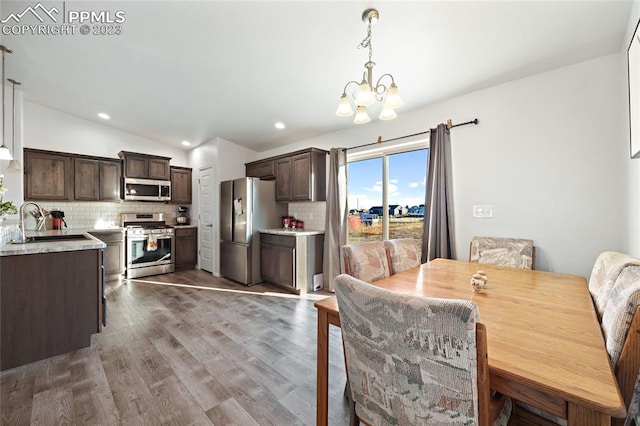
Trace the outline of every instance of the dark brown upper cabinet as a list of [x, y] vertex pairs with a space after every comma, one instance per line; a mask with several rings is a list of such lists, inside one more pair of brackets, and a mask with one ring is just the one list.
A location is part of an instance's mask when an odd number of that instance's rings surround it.
[[121, 160], [86, 156], [81, 155], [29, 149], [24, 148], [25, 200], [96, 201], [120, 201], [121, 183]]
[[246, 177], [257, 177], [264, 180], [271, 180], [275, 179], [275, 163], [273, 159], [268, 160], [263, 160], [246, 164]]
[[166, 157], [162, 157], [124, 151], [123, 151], [118, 154], [124, 163], [124, 176], [128, 178], [142, 178], [147, 179], [170, 180], [170, 158]]
[[86, 158], [74, 158], [74, 163], [75, 175], [74, 180], [75, 184], [74, 199], [78, 201], [120, 201], [121, 175], [121, 162], [117, 160], [102, 160]]
[[178, 167], [173, 166], [170, 168], [171, 182], [171, 202], [175, 203], [192, 204], [192, 168]]
[[73, 158], [68, 154], [28, 149], [24, 148], [24, 188], [25, 200], [51, 200], [68, 201], [73, 199], [73, 185], [74, 179]]
[[267, 180], [276, 178], [276, 200], [284, 202], [291, 201], [326, 201], [326, 159], [328, 152], [315, 148], [310, 148], [305, 150], [298, 151], [288, 154], [261, 160], [245, 164], [247, 177], [256, 177]]

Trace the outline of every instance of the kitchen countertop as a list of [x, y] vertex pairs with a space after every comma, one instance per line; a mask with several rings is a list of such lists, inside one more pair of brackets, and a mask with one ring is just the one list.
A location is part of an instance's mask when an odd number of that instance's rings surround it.
[[176, 224], [174, 225], [173, 225], [175, 229], [183, 229], [196, 228], [199, 226], [195, 224], [184, 225], [180, 224]]
[[[0, 246], [0, 257], [16, 255], [23, 255], [43, 253], [72, 251], [96, 249], [106, 248], [106, 244], [95, 237], [87, 233], [87, 230], [81, 229], [65, 229], [63, 230], [35, 231], [26, 231], [26, 237], [41, 236], [70, 235], [83, 235], [88, 239], [82, 240], [43, 242], [18, 244], [8, 243]], [[103, 232], [106, 230], [96, 229], [95, 231]], [[106, 232], [113, 230], [111, 228]], [[119, 230], [113, 229], [114, 232]]]
[[300, 229], [290, 229], [284, 230], [286, 229], [277, 228], [279, 229], [274, 229], [260, 230], [261, 233], [266, 233], [271, 234], [293, 236], [302, 236], [318, 235], [326, 233], [322, 230]]

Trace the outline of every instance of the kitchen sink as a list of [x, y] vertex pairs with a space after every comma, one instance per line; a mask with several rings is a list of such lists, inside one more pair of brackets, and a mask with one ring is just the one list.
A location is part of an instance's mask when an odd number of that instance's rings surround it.
[[90, 240], [90, 238], [82, 234], [65, 234], [63, 235], [55, 235], [35, 236], [27, 237], [24, 242], [19, 242], [13, 241], [14, 244], [35, 243], [53, 242], [72, 241], [77, 241]]

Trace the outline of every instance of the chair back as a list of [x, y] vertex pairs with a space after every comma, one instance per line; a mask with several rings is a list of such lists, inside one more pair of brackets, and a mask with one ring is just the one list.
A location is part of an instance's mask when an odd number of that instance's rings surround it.
[[[334, 281], [339, 309], [349, 383], [358, 418], [371, 425], [390, 424], [489, 424], [487, 419], [489, 386], [485, 335], [478, 341], [476, 334], [477, 324], [484, 332], [484, 326], [478, 323], [478, 308], [472, 301], [427, 298], [396, 293], [371, 285], [342, 273]], [[484, 373], [486, 379], [481, 381], [486, 384], [479, 392], [479, 371]]]
[[469, 262], [490, 264], [507, 266], [525, 269], [535, 269], [535, 248], [532, 240], [526, 239], [486, 237], [474, 237], [470, 244]]
[[[622, 395], [629, 412], [634, 413], [640, 411], [640, 389], [636, 388], [635, 394], [634, 387], [640, 379], [640, 266], [628, 266], [621, 271], [612, 287], [609, 300], [605, 305], [602, 320], [602, 326], [606, 347], [610, 357]], [[617, 419], [613, 424], [621, 424]]]
[[395, 239], [382, 241], [385, 247], [392, 275], [420, 265], [420, 254], [419, 256], [416, 240], [412, 238], [405, 238], [401, 239]]
[[608, 301], [615, 282], [620, 274], [627, 266], [640, 265], [640, 259], [625, 254], [612, 251], [605, 251], [598, 256], [594, 264], [589, 281], [589, 289], [597, 311], [600, 318], [602, 317], [605, 306]]
[[390, 276], [390, 270], [385, 248], [382, 241], [373, 241], [356, 244], [342, 246], [341, 250], [346, 273], [352, 276], [367, 282], [373, 282]]

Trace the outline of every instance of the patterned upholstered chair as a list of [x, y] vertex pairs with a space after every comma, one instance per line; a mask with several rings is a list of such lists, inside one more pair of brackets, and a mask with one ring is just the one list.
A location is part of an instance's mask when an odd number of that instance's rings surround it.
[[634, 265], [640, 265], [640, 259], [625, 254], [612, 251], [605, 251], [598, 256], [594, 264], [589, 281], [589, 289], [597, 311], [600, 318], [601, 318], [606, 304], [608, 301], [615, 282], [620, 274], [626, 267]]
[[341, 250], [346, 273], [369, 283], [390, 276], [390, 269], [384, 245], [382, 241], [374, 241], [342, 246]]
[[393, 292], [374, 286], [342, 273], [333, 281], [338, 301], [348, 376], [351, 384], [352, 408], [352, 420], [361, 421], [371, 425], [393, 424], [402, 425], [447, 424], [506, 425], [511, 411], [511, 401], [498, 394], [491, 396], [486, 351], [486, 329], [478, 320], [478, 308], [472, 301], [425, 298]]
[[395, 274], [420, 265], [420, 257], [415, 239], [411, 238], [405, 238], [401, 239], [384, 240], [383, 242], [391, 269], [391, 274]]
[[605, 305], [602, 317], [602, 328], [606, 345], [622, 395], [629, 412], [629, 422], [624, 424], [630, 424], [630, 417], [639, 412], [640, 394], [640, 386], [636, 385], [640, 378], [640, 266], [629, 266], [624, 268], [613, 284], [608, 301]]
[[501, 265], [526, 269], [535, 269], [535, 248], [532, 240], [524, 239], [485, 237], [474, 237], [470, 244], [469, 262]]

